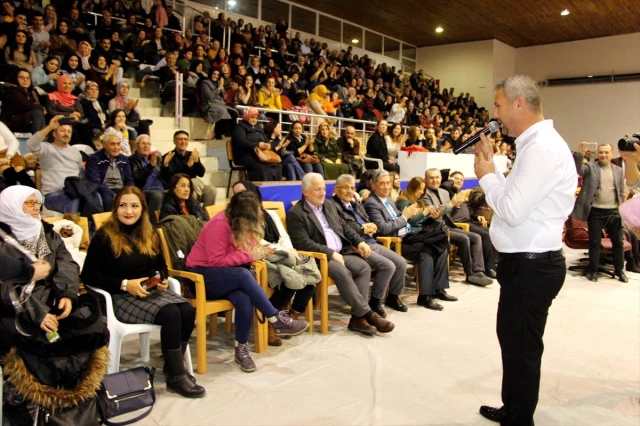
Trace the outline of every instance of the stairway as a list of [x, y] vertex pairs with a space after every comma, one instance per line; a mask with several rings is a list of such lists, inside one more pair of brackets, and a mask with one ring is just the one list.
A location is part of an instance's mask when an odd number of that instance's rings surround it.
[[[217, 200], [224, 200], [227, 196], [226, 191], [229, 169], [226, 152], [226, 146], [227, 138], [220, 140], [204, 140], [208, 124], [202, 118], [196, 117], [183, 117], [183, 129], [191, 135], [188, 150], [195, 150], [199, 152], [201, 161], [205, 168], [206, 172], [203, 178], [206, 184], [217, 187]], [[133, 79], [127, 78], [130, 87], [129, 97], [139, 100], [138, 106], [142, 119], [151, 119], [153, 123], [150, 128], [152, 146], [156, 148], [163, 154], [174, 149], [173, 138], [173, 133], [179, 129], [175, 122], [175, 116], [165, 117], [161, 115], [162, 110], [159, 95], [157, 95], [157, 84], [151, 81], [143, 88], [139, 87]]]

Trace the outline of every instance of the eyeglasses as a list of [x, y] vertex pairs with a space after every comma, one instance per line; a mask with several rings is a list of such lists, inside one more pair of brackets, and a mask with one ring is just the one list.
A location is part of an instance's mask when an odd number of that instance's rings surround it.
[[28, 200], [23, 203], [25, 205], [26, 205], [31, 208], [35, 206], [33, 205], [37, 205], [38, 207], [42, 206], [42, 202], [32, 200]]
[[338, 186], [340, 187], [335, 187], [335, 189], [348, 190], [355, 191], [355, 186]]

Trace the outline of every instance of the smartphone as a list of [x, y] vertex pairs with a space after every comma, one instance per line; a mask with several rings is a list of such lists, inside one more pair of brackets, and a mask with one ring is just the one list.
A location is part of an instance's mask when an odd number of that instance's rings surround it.
[[58, 125], [72, 125], [75, 123], [75, 119], [71, 117], [65, 117], [60, 119], [59, 119], [58, 123], [60, 124]]
[[155, 288], [161, 281], [162, 280], [160, 274], [158, 274], [153, 277], [150, 278], [142, 283], [142, 285], [145, 290], [149, 290]]

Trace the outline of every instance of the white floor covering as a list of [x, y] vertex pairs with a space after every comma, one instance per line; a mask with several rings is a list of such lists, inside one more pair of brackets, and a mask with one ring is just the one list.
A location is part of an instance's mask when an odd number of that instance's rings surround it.
[[[388, 318], [397, 325], [391, 334], [367, 337], [346, 330], [348, 316], [338, 295], [331, 296], [331, 327], [328, 335], [306, 334], [286, 340], [281, 348], [270, 347], [262, 354], [252, 354], [259, 370], [250, 374], [242, 372], [233, 360], [232, 335], [224, 333], [221, 322], [217, 339], [209, 341], [207, 375], [196, 375], [199, 384], [207, 389], [206, 398], [190, 400], [165, 391], [158, 335], [152, 336], [152, 365], [158, 368], [156, 387], [158, 399], [152, 414], [137, 424], [144, 425], [492, 425], [477, 413], [481, 404], [500, 406], [501, 363], [495, 323], [499, 284], [481, 288], [463, 284], [461, 275], [452, 276], [450, 293], [460, 298], [458, 302], [444, 304], [444, 312], [434, 312], [415, 305], [415, 291], [409, 287], [404, 301], [411, 304], [408, 313], [391, 312]], [[569, 271], [564, 287], [551, 308], [546, 330], [540, 398], [535, 418], [537, 425], [605, 425], [609, 426], [640, 425], [640, 274], [626, 273], [631, 281], [626, 284], [604, 277], [595, 284]], [[122, 369], [140, 365], [137, 339], [127, 338], [123, 350]], [[565, 249], [570, 264], [582, 253]], [[195, 361], [195, 339], [192, 339], [192, 352]]]

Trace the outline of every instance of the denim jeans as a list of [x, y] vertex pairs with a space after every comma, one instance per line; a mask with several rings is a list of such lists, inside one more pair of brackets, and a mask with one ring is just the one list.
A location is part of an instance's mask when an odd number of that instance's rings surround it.
[[220, 268], [208, 267], [195, 267], [188, 270], [204, 276], [206, 295], [207, 300], [224, 299], [228, 300], [234, 305], [236, 312], [235, 316], [236, 322], [236, 340], [240, 343], [247, 343], [251, 325], [254, 306], [268, 318], [276, 315], [278, 311], [270, 302], [262, 289], [257, 282], [253, 274], [249, 269], [242, 267], [224, 267]]
[[79, 210], [80, 199], [70, 199], [64, 192], [64, 190], [60, 190], [44, 195], [44, 204], [47, 209], [50, 210], [62, 213], [77, 213]]
[[293, 155], [288, 155], [283, 158], [281, 163], [286, 174], [288, 180], [301, 180], [305, 173], [300, 165]]

